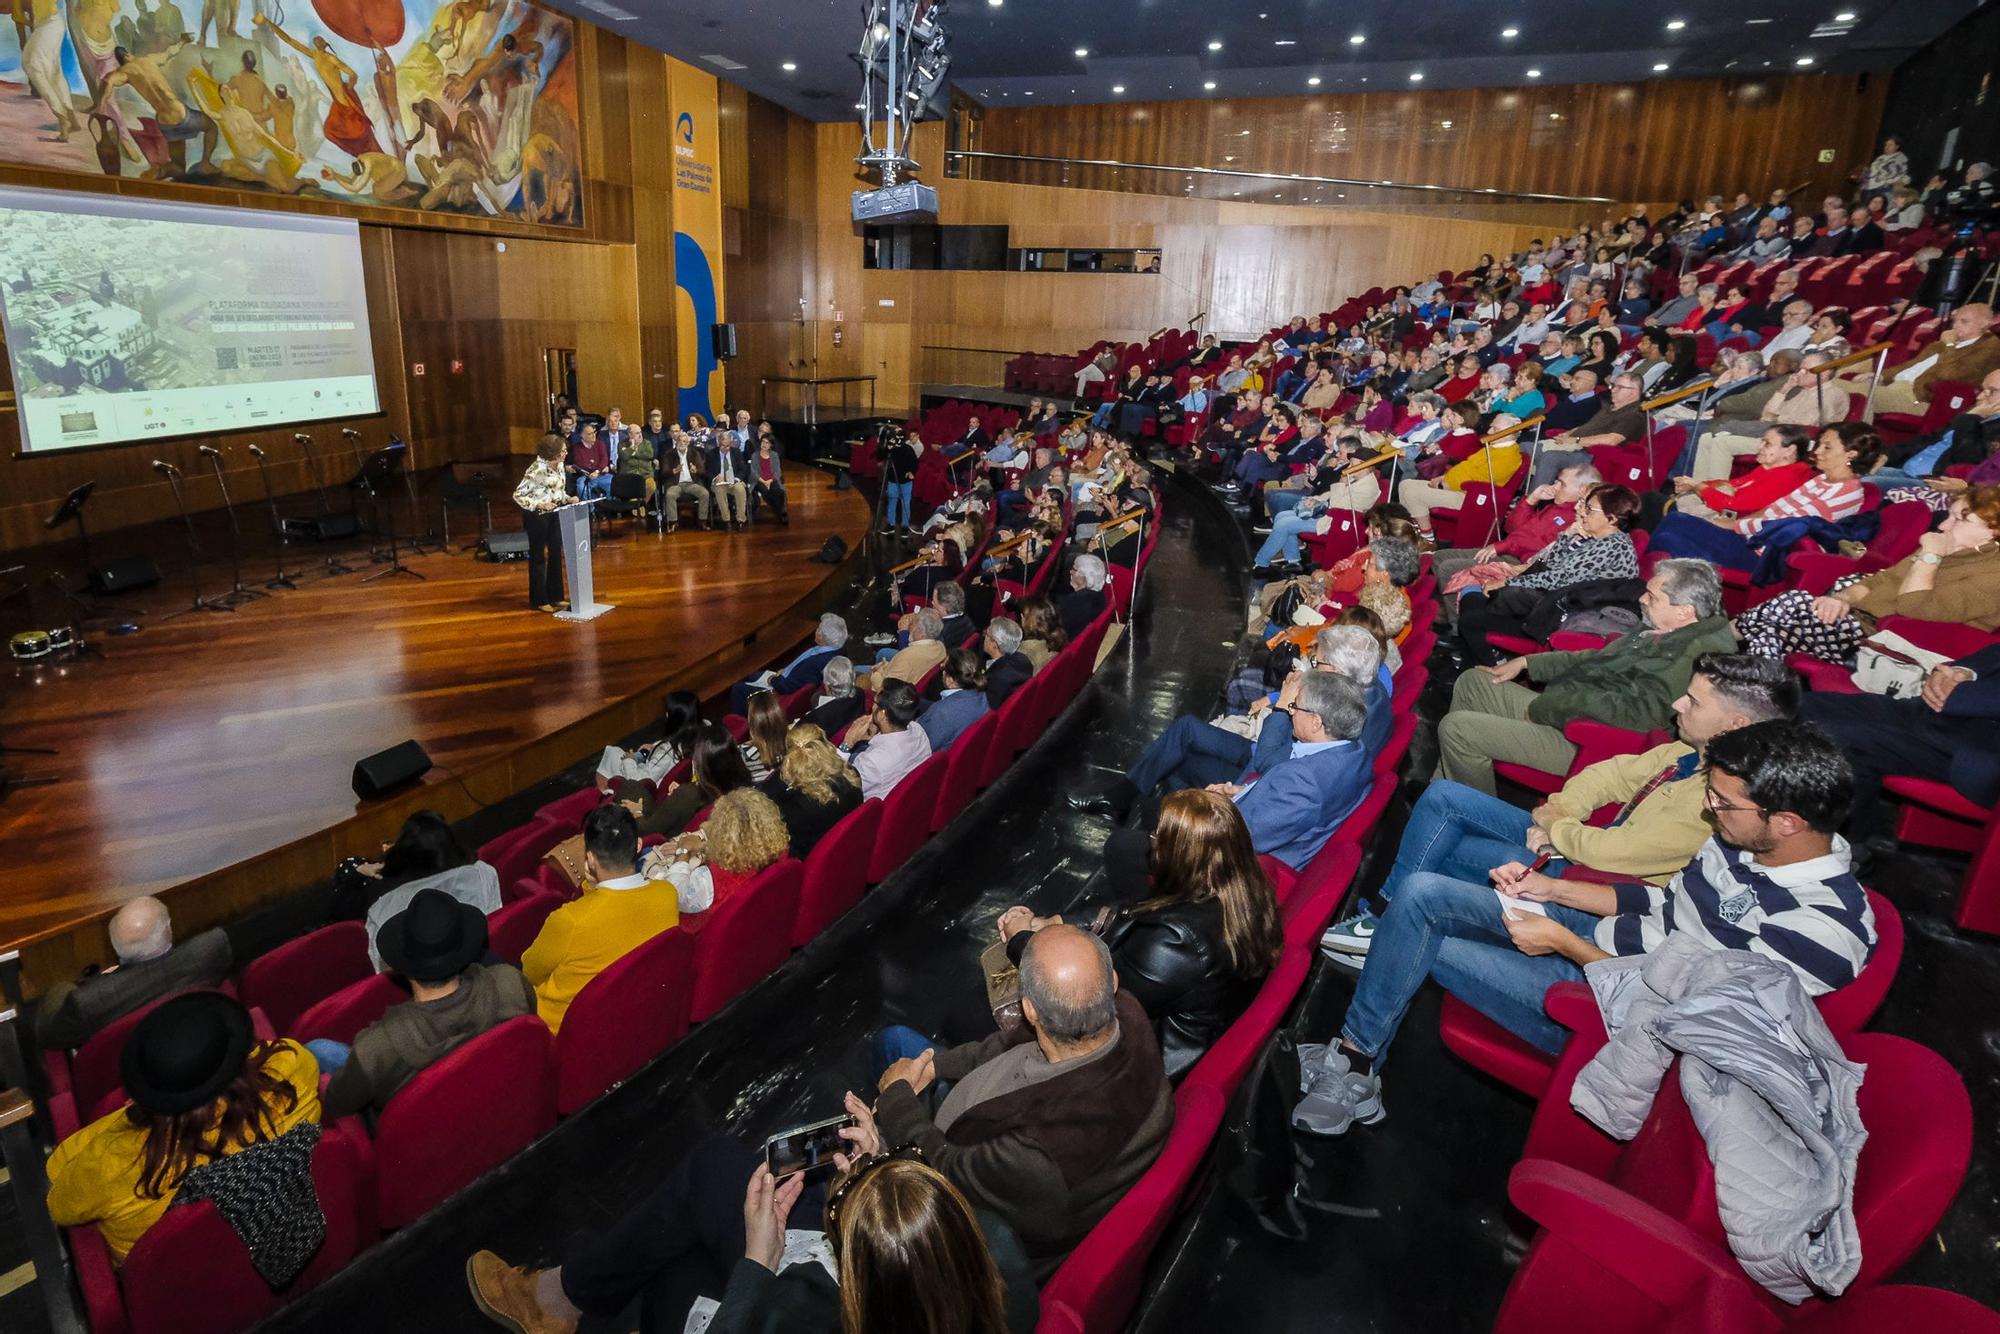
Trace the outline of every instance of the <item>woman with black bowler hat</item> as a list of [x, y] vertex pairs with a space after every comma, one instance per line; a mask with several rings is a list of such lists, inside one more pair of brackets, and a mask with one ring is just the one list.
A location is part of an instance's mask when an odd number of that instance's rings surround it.
[[[60, 1226], [96, 1225], [115, 1263], [120, 1264], [198, 1169], [260, 1143], [276, 1140], [305, 1125], [308, 1139], [296, 1142], [308, 1164], [321, 1113], [316, 1062], [304, 1048], [289, 1040], [269, 1042], [256, 1038], [249, 1013], [239, 1001], [220, 992], [200, 991], [171, 998], [154, 1009], [135, 1027], [120, 1056], [121, 1080], [131, 1102], [74, 1132], [58, 1146], [48, 1162], [50, 1216]], [[280, 1230], [289, 1232], [295, 1220], [287, 1218]]]
[[543, 435], [537, 445], [537, 455], [514, 492], [514, 500], [523, 511], [524, 527], [528, 541], [528, 606], [543, 612], [553, 612], [565, 604], [562, 594], [564, 571], [559, 522], [556, 511], [570, 501], [563, 469], [567, 446], [560, 436], [552, 432]]

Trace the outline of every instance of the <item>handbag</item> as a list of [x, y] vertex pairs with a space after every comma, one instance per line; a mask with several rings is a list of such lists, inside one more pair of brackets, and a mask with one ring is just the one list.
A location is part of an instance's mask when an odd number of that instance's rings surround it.
[[1950, 656], [1924, 649], [1894, 632], [1878, 631], [1857, 646], [1853, 682], [1862, 691], [1892, 698], [1914, 698], [1920, 695], [1924, 680], [1935, 667], [1951, 661]]
[[584, 835], [579, 833], [559, 843], [543, 856], [543, 863], [555, 870], [567, 880], [573, 889], [580, 889], [585, 884], [586, 874], [584, 867]]

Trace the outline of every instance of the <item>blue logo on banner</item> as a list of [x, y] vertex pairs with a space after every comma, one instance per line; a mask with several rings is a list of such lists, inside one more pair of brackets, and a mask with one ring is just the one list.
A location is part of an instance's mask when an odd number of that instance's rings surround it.
[[694, 142], [694, 124], [691, 114], [687, 112], [681, 112], [677, 118], [676, 125], [676, 133], [681, 142], [691, 147]]
[[677, 288], [686, 293], [692, 308], [696, 362], [693, 383], [678, 386], [678, 411], [683, 422], [689, 413], [698, 412], [713, 424], [714, 415], [709, 396], [710, 375], [719, 367], [709, 334], [718, 317], [716, 290], [708, 256], [690, 235], [679, 231], [675, 234], [674, 269]]

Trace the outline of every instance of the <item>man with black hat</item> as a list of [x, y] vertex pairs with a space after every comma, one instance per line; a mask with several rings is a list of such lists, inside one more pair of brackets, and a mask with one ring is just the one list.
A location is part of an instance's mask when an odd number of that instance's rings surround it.
[[327, 1119], [367, 1110], [376, 1114], [408, 1080], [464, 1043], [510, 1019], [535, 1012], [534, 994], [519, 969], [509, 964], [479, 964], [487, 946], [487, 920], [479, 910], [435, 889], [421, 890], [407, 908], [384, 924], [376, 940], [387, 968], [408, 980], [413, 1000], [395, 1006], [358, 1034], [352, 1047], [325, 1039], [307, 1044], [323, 1070], [333, 1075], [322, 1102]]

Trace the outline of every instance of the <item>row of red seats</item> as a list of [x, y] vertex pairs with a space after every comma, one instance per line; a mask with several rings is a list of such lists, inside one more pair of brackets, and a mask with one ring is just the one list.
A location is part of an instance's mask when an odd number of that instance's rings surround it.
[[[327, 1241], [307, 1271], [285, 1292], [273, 1295], [251, 1269], [239, 1243], [209, 1205], [174, 1211], [148, 1232], [118, 1271], [94, 1228], [71, 1229], [69, 1237], [94, 1334], [240, 1330], [339, 1269], [384, 1230], [406, 1226], [623, 1081], [768, 974], [856, 904], [1006, 771], [1084, 688], [1113, 620], [1130, 608], [1131, 571], [1104, 614], [1006, 702], [904, 780], [886, 799], [871, 799], [838, 823], [803, 862], [785, 858], [708, 914], [699, 932], [671, 930], [640, 946], [585, 985], [554, 1036], [535, 1016], [522, 1016], [476, 1038], [417, 1076], [391, 1099], [371, 1134], [351, 1119], [327, 1127], [313, 1165], [329, 1224]], [[373, 973], [363, 924], [343, 923], [320, 929], [252, 962], [229, 991], [241, 991], [263, 1035], [350, 1042], [407, 992], [391, 978]], [[593, 787], [545, 806], [525, 826], [480, 848], [512, 898], [489, 918], [490, 948], [515, 964], [564, 895], [548, 891], [532, 873], [542, 854], [576, 829], [601, 796]], [[80, 1050], [46, 1057], [60, 1135], [122, 1103], [117, 1056], [144, 1009], [103, 1030]], [[1139, 554], [1143, 570], [1158, 531]], [[809, 689], [786, 701], [795, 707], [809, 698]]]

